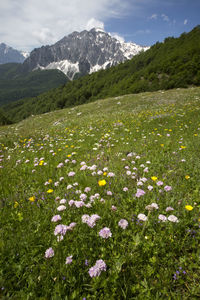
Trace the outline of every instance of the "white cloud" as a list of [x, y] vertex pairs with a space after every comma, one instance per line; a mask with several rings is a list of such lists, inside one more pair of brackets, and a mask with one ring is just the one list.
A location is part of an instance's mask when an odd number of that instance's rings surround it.
[[117, 33], [113, 32], [115, 33], [109, 33], [110, 35], [116, 39], [121, 42], [125, 42], [124, 38]]
[[[76, 30], [80, 31], [85, 29], [89, 29], [93, 26], [103, 28], [106, 21], [111, 18], [118, 18], [129, 12], [130, 0], [65, 0], [4, 0], [0, 2], [0, 42], [4, 42], [15, 48], [25, 50], [31, 50], [44, 44], [51, 44], [72, 32]], [[134, 0], [131, 5], [138, 1]]]
[[157, 14], [151, 14], [153, 15], [149, 18], [151, 19], [155, 19], [156, 20], [158, 16]]
[[92, 18], [87, 22], [86, 27], [86, 29], [89, 30], [93, 28], [100, 28], [104, 30], [104, 23], [100, 21], [93, 18]]
[[184, 21], [184, 25], [187, 25], [188, 21], [186, 18]]
[[161, 15], [161, 16], [164, 21], [169, 22], [170, 21], [168, 16], [164, 14]]

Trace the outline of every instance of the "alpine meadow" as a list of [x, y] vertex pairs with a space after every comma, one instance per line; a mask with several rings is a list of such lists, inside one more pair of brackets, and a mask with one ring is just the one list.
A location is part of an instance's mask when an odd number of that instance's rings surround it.
[[[179, 38], [169, 37], [162, 43], [157, 43], [149, 49], [138, 54], [131, 59], [110, 68], [82, 76], [64, 84], [65, 77], [56, 71], [35, 71], [19, 78], [25, 88], [25, 98], [18, 100], [10, 98], [11, 92], [5, 87], [0, 96], [4, 93], [7, 98], [0, 110], [0, 237], [0, 299], [83, 300], [135, 299], [144, 300], [173, 299], [177, 300], [196, 299], [200, 298], [200, 155], [200, 27], [196, 26], [191, 32], [182, 34]], [[6, 72], [7, 87], [11, 84], [15, 93], [19, 81], [15, 81], [15, 75], [10, 79], [15, 66], [10, 64], [0, 68]], [[33, 76], [36, 81], [35, 93], [38, 80], [46, 92], [33, 97], [28, 82]], [[63, 82], [59, 87], [46, 91], [51, 85], [47, 78], [53, 79], [55, 74], [56, 83]], [[41, 78], [47, 81], [43, 87]]]

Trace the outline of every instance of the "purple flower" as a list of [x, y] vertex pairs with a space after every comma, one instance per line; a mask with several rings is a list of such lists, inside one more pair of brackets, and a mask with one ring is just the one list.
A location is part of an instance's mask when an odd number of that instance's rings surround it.
[[139, 198], [140, 197], [144, 195], [145, 193], [145, 191], [141, 189], [137, 189], [137, 191], [135, 195], [135, 196]]
[[60, 215], [56, 215], [52, 217], [51, 222], [56, 222], [61, 220], [61, 216]]
[[158, 186], [162, 186], [163, 184], [163, 182], [162, 181], [158, 181], [157, 184]]
[[167, 185], [164, 187], [165, 192], [166, 191], [167, 192], [172, 190], [172, 187]]
[[119, 227], [123, 228], [121, 229], [127, 229], [125, 228], [129, 225], [128, 224], [127, 220], [123, 219], [121, 219], [118, 223]]
[[56, 235], [60, 235], [64, 236], [66, 234], [68, 227], [67, 229], [68, 226], [61, 224], [60, 224], [56, 226], [54, 232], [55, 237]]
[[112, 236], [112, 234], [109, 228], [105, 227], [99, 231], [99, 236], [103, 238], [107, 238], [106, 239]]
[[89, 273], [90, 277], [96, 277], [100, 275], [102, 271], [106, 271], [106, 267], [107, 267], [105, 263], [102, 259], [98, 260], [97, 260], [94, 266], [89, 269]]
[[73, 260], [72, 259], [73, 256], [72, 255], [66, 258], [66, 262], [64, 263], [68, 264], [71, 264]]
[[76, 173], [72, 171], [68, 173], [69, 178], [70, 177], [73, 177], [75, 174]]
[[54, 251], [51, 247], [49, 248], [45, 251], [45, 256], [46, 258], [50, 258], [54, 256]]

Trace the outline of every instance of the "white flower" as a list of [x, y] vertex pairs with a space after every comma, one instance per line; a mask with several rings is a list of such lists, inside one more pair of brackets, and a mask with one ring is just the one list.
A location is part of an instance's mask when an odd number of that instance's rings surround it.
[[167, 221], [167, 217], [164, 215], [160, 214], [158, 217], [159, 220], [163, 222], [166, 222]]
[[146, 215], [144, 214], [139, 214], [138, 217], [138, 219], [142, 221], [146, 221], [148, 219]]
[[178, 223], [179, 221], [177, 217], [173, 215], [170, 215], [168, 218], [169, 221], [171, 222]]

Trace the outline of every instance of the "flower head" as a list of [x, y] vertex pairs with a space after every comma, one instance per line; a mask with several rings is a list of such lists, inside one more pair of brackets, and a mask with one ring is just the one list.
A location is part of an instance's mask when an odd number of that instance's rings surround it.
[[106, 185], [106, 180], [102, 179], [104, 180], [99, 180], [98, 183], [99, 186], [103, 186]]
[[99, 231], [99, 236], [103, 238], [107, 238], [106, 239], [112, 236], [112, 234], [109, 228], [107, 227], [105, 227]]
[[45, 251], [45, 256], [46, 258], [50, 258], [54, 256], [54, 251], [51, 247], [49, 248]]
[[193, 210], [193, 207], [191, 205], [187, 205], [186, 204], [185, 209], [189, 211]]
[[126, 228], [128, 225], [128, 221], [125, 219], [121, 219], [118, 223], [119, 227], [123, 228], [121, 229], [126, 229]]

